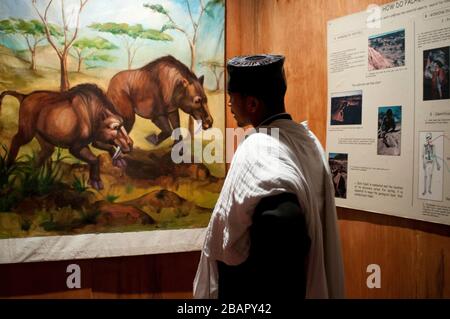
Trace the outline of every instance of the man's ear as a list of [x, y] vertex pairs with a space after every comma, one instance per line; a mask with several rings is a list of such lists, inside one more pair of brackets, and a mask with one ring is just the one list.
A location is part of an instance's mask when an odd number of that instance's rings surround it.
[[259, 110], [261, 102], [255, 97], [251, 96], [247, 96], [246, 104], [248, 112], [253, 113], [257, 112]]

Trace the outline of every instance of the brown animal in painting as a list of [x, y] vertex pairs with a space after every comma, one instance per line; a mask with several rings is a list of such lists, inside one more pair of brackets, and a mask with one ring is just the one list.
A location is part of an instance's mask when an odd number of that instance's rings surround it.
[[203, 129], [207, 129], [212, 126], [213, 120], [208, 108], [206, 95], [203, 87], [204, 77], [198, 77], [182, 63], [170, 55], [157, 59], [138, 69], [119, 72], [110, 80], [107, 94], [116, 108], [117, 113], [123, 117], [126, 130], [130, 133], [135, 121], [135, 114], [151, 120], [161, 131], [158, 135], [154, 134], [147, 136], [147, 140], [153, 144], [157, 145], [172, 135], [172, 131], [180, 127], [179, 108], [197, 120], [201, 120]]
[[123, 159], [117, 157], [121, 152], [126, 153], [131, 152], [133, 143], [123, 126], [123, 120], [115, 111], [113, 106], [101, 89], [93, 84], [81, 84], [65, 92], [41, 91], [35, 91], [28, 94], [23, 94], [13, 91], [4, 91], [0, 96], [0, 107], [3, 97], [10, 94], [20, 101], [19, 116], [19, 128], [12, 140], [7, 160], [8, 166], [13, 163], [21, 146], [28, 144], [35, 136], [41, 147], [38, 159], [37, 166], [42, 165], [53, 153], [55, 146], [68, 149], [73, 156], [89, 164], [90, 169], [89, 176], [89, 182], [95, 189], [102, 189], [103, 185], [100, 176], [99, 158], [90, 151], [89, 144], [101, 149], [109, 151], [118, 167], [125, 164]]

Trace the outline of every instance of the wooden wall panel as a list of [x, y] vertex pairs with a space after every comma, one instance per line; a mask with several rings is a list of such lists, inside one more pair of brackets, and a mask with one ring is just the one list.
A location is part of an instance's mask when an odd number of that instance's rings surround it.
[[[48, 262], [44, 262], [0, 265], [0, 298], [99, 298], [192, 298], [192, 285], [200, 255], [199, 251], [182, 253], [141, 256], [122, 257]], [[66, 285], [66, 279], [68, 275], [66, 271], [68, 265], [73, 263], [79, 265], [81, 269], [81, 289], [68, 289]]]
[[[365, 10], [369, 4], [383, 4], [391, 1], [376, 0], [246, 0], [228, 0], [228, 21], [234, 24], [229, 30], [227, 41], [227, 56], [262, 53], [279, 53], [286, 56], [286, 72], [288, 80], [288, 86], [286, 102], [288, 110], [297, 121], [308, 120], [310, 127], [325, 146], [326, 135], [327, 79], [327, 64], [326, 47], [327, 21], [339, 17]], [[345, 266], [347, 296], [351, 298], [432, 298], [450, 297], [450, 227], [446, 226], [342, 208], [337, 208], [341, 233]], [[366, 283], [368, 275], [366, 271], [368, 264], [378, 264], [381, 268], [381, 289], [368, 289]], [[233, 126], [234, 122], [229, 122], [227, 126]]]

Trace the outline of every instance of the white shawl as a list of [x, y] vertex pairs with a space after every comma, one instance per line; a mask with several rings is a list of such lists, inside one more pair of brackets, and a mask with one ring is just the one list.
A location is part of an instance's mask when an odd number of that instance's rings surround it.
[[343, 267], [333, 188], [329, 167], [323, 149], [318, 140], [304, 123], [298, 124], [291, 120], [279, 119], [264, 127], [279, 128], [279, 139], [263, 133], [255, 133], [247, 137], [239, 146], [234, 156], [217, 203], [208, 226], [203, 250], [194, 282], [194, 298], [218, 298], [218, 272], [216, 260], [220, 260], [229, 265], [238, 265], [248, 258], [250, 243], [249, 228], [252, 222], [252, 215], [257, 204], [262, 198], [286, 192], [296, 194], [306, 218], [308, 234], [311, 240], [310, 251], [307, 260], [307, 277], [306, 298], [344, 298], [344, 282]]

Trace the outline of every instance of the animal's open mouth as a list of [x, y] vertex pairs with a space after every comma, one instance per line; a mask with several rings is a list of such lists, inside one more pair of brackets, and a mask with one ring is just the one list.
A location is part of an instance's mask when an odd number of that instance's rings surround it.
[[123, 127], [120, 128], [122, 134], [120, 134], [114, 138], [111, 142], [117, 155], [118, 156], [123, 153], [123, 154], [128, 153], [132, 151], [133, 141], [128, 137], [127, 133]]

